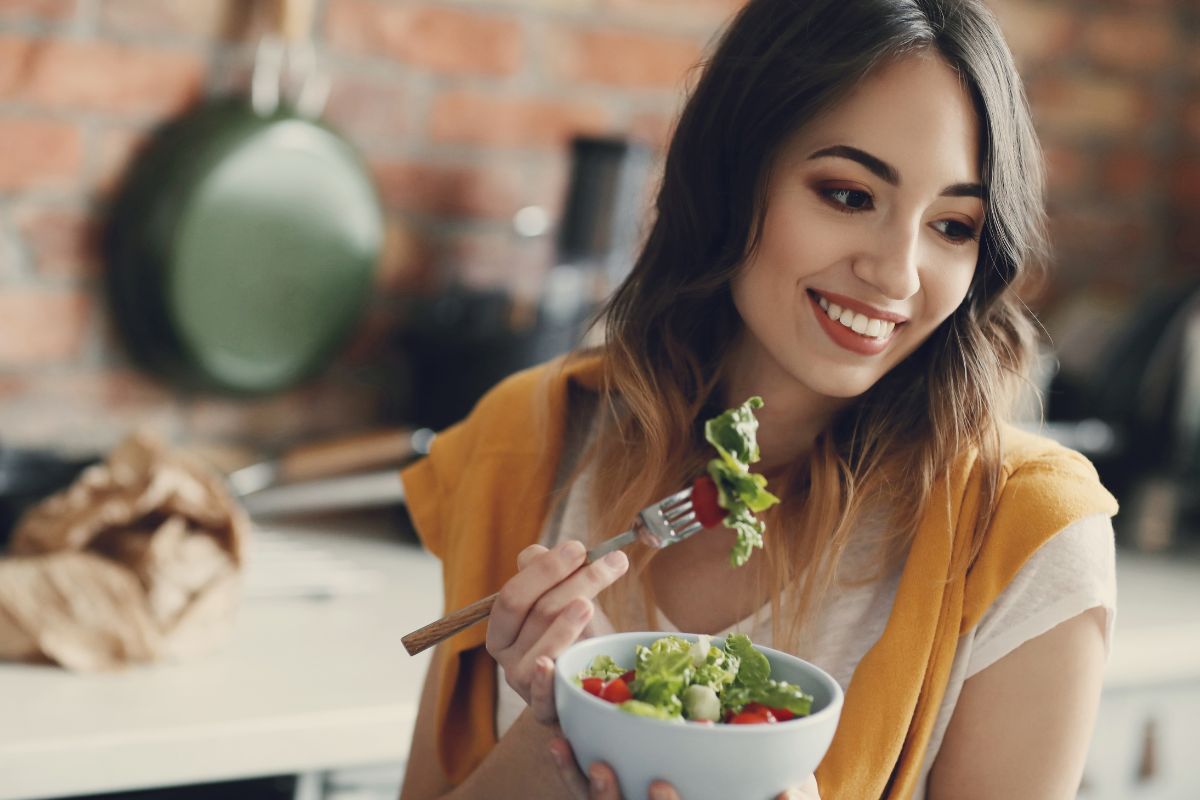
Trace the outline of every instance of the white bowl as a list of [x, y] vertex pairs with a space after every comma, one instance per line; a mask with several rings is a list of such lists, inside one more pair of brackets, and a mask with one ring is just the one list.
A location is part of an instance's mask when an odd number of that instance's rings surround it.
[[[815, 770], [832, 741], [842, 707], [843, 693], [836, 681], [820, 668], [787, 653], [755, 645], [771, 662], [771, 678], [795, 684], [814, 697], [810, 716], [773, 724], [725, 725], [708, 726], [646, 718], [623, 712], [614, 705], [586, 692], [572, 681], [597, 655], [609, 655], [620, 665], [633, 669], [636, 644], [647, 646], [666, 635], [677, 635], [694, 642], [696, 635], [655, 632], [632, 632], [606, 635], [577, 642], [556, 659], [555, 704], [563, 731], [583, 772], [595, 761], [607, 762], [618, 776], [623, 796], [629, 800], [647, 798], [650, 783], [659, 778], [672, 784], [684, 800], [772, 800], [788, 788], [797, 786]], [[713, 645], [721, 646], [724, 641], [714, 638]]]

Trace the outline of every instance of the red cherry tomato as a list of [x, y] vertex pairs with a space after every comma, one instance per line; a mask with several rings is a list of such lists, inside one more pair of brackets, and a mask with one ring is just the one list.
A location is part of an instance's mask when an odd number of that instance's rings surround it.
[[765, 710], [759, 713], [743, 711], [737, 714], [730, 720], [730, 724], [763, 724], [776, 722], [770, 712]]
[[695, 480], [692, 487], [692, 501], [697, 520], [706, 528], [719, 526], [726, 515], [718, 502], [718, 491], [715, 483], [710, 476], [704, 475]]
[[582, 688], [587, 692], [598, 697], [601, 695], [601, 691], [604, 683], [602, 679], [598, 677], [589, 677], [582, 680]]
[[618, 704], [630, 699], [632, 699], [632, 693], [625, 681], [618, 677], [611, 680], [602, 688], [600, 695], [601, 698], [610, 702]]
[[785, 708], [770, 708], [769, 710], [779, 722], [787, 721], [795, 718], [798, 715]]
[[627, 684], [631, 684], [636, 678], [636, 670], [629, 670], [621, 675], [620, 678]]

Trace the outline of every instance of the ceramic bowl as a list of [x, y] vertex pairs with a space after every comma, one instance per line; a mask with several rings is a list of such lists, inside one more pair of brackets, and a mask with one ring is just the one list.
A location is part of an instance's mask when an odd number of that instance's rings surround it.
[[[641, 717], [621, 711], [614, 705], [588, 693], [574, 683], [574, 677], [587, 668], [596, 655], [609, 655], [620, 665], [634, 667], [636, 645], [648, 646], [665, 635], [677, 635], [694, 642], [697, 635], [630, 631], [578, 641], [556, 659], [555, 702], [563, 731], [583, 772], [595, 761], [607, 762], [618, 775], [623, 796], [628, 800], [647, 798], [650, 783], [659, 778], [672, 784], [684, 800], [772, 800], [784, 790], [799, 785], [816, 769], [831, 743], [842, 707], [843, 692], [835, 680], [817, 666], [781, 651], [755, 645], [771, 662], [771, 678], [795, 684], [814, 697], [810, 716], [774, 724], [706, 725]], [[723, 640], [714, 638], [712, 644], [721, 647]]]

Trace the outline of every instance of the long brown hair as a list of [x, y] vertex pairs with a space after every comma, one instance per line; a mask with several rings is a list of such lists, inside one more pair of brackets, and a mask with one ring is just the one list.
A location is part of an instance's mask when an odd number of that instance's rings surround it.
[[[964, 302], [919, 348], [840, 414], [778, 486], [786, 500], [767, 520], [768, 560], [776, 645], [796, 647], [803, 627], [831, 586], [847, 542], [870, 508], [887, 505], [892, 539], [882, 571], [906, 552], [937, 481], [944, 478], [958, 454], [974, 449], [983, 475], [982, 509], [993, 506], [998, 483], [1000, 426], [1034, 349], [1034, 323], [1013, 289], [1044, 251], [1043, 174], [1039, 150], [1019, 77], [996, 21], [980, 0], [750, 0], [725, 30], [682, 112], [668, 150], [652, 227], [633, 270], [603, 311], [608, 376], [594, 445], [585, 462], [593, 472], [589, 508], [591, 535], [598, 539], [624, 527], [639, 508], [670, 492], [701, 469], [711, 452], [702, 437], [702, 421], [715, 412], [724, 360], [742, 325], [731, 299], [729, 283], [759, 243], [770, 176], [785, 142], [882, 64], [919, 51], [934, 51], [955, 70], [974, 101], [982, 128], [981, 166], [987, 212], [975, 274]], [[622, 580], [600, 602], [619, 627], [658, 622], [623, 619]], [[645, 567], [652, 553], [639, 552], [633, 562], [648, 609], [654, 606]], [[989, 517], [985, 512], [975, 527], [963, 570], [981, 542]], [[779, 614], [782, 589], [803, 587]]]

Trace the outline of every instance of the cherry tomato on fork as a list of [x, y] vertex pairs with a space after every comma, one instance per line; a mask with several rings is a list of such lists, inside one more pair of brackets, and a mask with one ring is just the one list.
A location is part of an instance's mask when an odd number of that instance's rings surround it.
[[697, 520], [706, 528], [719, 526], [726, 515], [718, 502], [719, 495], [716, 484], [710, 476], [704, 475], [694, 481], [692, 487], [692, 501]]

